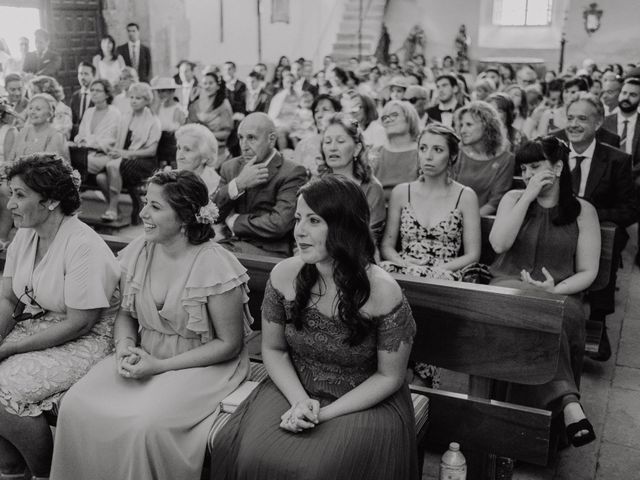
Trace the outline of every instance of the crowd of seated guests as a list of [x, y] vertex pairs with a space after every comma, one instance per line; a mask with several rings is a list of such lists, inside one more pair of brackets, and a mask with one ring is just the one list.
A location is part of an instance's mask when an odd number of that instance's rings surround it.
[[[249, 330], [247, 274], [229, 251], [285, 258], [272, 272], [263, 305], [263, 357], [270, 379], [261, 383], [214, 439], [211, 478], [257, 477], [337, 478], [337, 472], [354, 471], [368, 478], [415, 478], [417, 470], [411, 403], [404, 380], [415, 326], [407, 303], [390, 273], [450, 281], [489, 281], [493, 284], [569, 296], [557, 375], [548, 385], [510, 388], [514, 401], [550, 410], [565, 421], [567, 439], [577, 447], [596, 438], [580, 402], [579, 379], [583, 362], [587, 300], [591, 319], [603, 322], [613, 312], [617, 268], [629, 225], [637, 222], [640, 169], [640, 75], [622, 79], [614, 66], [601, 73], [593, 63], [569, 74], [548, 73], [541, 82], [532, 67], [489, 66], [475, 78], [456, 71], [454, 59], [430, 67], [420, 53], [401, 65], [396, 56], [385, 66], [374, 57], [341, 68], [329, 56], [315, 75], [311, 61], [281, 57], [271, 77], [265, 64], [257, 64], [243, 82], [233, 61], [201, 70], [189, 60], [179, 62], [177, 75], [140, 83], [138, 73], [108, 35], [93, 61], [78, 64], [79, 89], [65, 106], [60, 86], [53, 76], [7, 76], [7, 100], [0, 103], [0, 159], [7, 167], [8, 183], [0, 188], [0, 246], [8, 249], [0, 306], [0, 479], [28, 471], [38, 477], [55, 479], [92, 478], [119, 466], [118, 478], [148, 478], [160, 467], [176, 478], [199, 474], [204, 458], [203, 440], [215, 419], [219, 402], [249, 375], [243, 337]], [[146, 205], [140, 213], [145, 233], [114, 259], [102, 241], [77, 218], [79, 181], [93, 174], [107, 201], [104, 222], [118, 219], [120, 191], [146, 184]], [[609, 285], [601, 291], [588, 292], [598, 270], [601, 223], [617, 227]], [[499, 255], [488, 270], [478, 265], [481, 249], [480, 218], [496, 215], [489, 243]], [[55, 448], [43, 414], [69, 387], [60, 412]], [[428, 385], [438, 388], [439, 370], [419, 363], [411, 369]], [[596, 359], [605, 361], [611, 354], [605, 326]], [[108, 453], [96, 438], [96, 430], [120, 441]], [[369, 439], [382, 440], [393, 454], [380, 458]], [[369, 434], [341, 438], [366, 423]], [[512, 190], [514, 175], [523, 177], [524, 189]], [[37, 281], [45, 274], [58, 279], [53, 286]], [[19, 241], [9, 244], [12, 222]]]

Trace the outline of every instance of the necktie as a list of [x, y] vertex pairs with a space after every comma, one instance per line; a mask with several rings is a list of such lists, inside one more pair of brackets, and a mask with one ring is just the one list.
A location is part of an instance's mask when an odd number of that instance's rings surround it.
[[132, 44], [131, 49], [131, 59], [133, 68], [137, 71], [138, 71], [138, 60], [136, 44]]
[[81, 103], [80, 110], [80, 114], [79, 116], [81, 121], [87, 107], [87, 93], [86, 91], [82, 93]]
[[575, 159], [576, 164], [575, 165], [571, 172], [572, 178], [572, 185], [574, 193], [577, 195], [579, 194], [581, 181], [581, 164], [583, 160], [587, 157], [584, 156], [576, 156]]
[[628, 131], [628, 126], [629, 120], [623, 120], [623, 128], [620, 137], [620, 148], [621, 150], [626, 152], [626, 143]]

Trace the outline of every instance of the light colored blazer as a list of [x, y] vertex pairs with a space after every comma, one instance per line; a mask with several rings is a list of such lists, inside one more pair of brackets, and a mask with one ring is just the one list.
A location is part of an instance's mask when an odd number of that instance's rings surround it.
[[[161, 135], [161, 125], [159, 119], [151, 111], [147, 106], [142, 112], [142, 121], [134, 123], [135, 127], [132, 130], [132, 137], [129, 149], [134, 151], [146, 148], [155, 143], [159, 142]], [[133, 112], [127, 112], [122, 118], [118, 134], [118, 139], [116, 145], [120, 149], [124, 148], [125, 141], [133, 116]]]
[[96, 127], [92, 134], [90, 130], [93, 116], [97, 108], [93, 107], [87, 109], [80, 124], [78, 133], [75, 138], [75, 142], [78, 143], [83, 139], [88, 147], [95, 148], [106, 152], [115, 146], [119, 136], [119, 131], [122, 121], [122, 116], [117, 108], [109, 105], [106, 113], [102, 120]]

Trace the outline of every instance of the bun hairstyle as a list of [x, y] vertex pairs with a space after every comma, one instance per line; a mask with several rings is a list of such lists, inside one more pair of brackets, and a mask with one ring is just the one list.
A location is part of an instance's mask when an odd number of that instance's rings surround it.
[[[322, 139], [331, 125], [336, 125], [340, 126], [354, 143], [357, 147], [358, 143], [361, 148], [357, 155], [353, 157], [352, 168], [354, 177], [362, 183], [367, 183], [371, 181], [372, 171], [367, 155], [367, 151], [361, 129], [357, 121], [348, 116], [343, 113], [335, 113], [328, 117], [325, 132]], [[324, 150], [321, 145], [321, 154], [324, 164], [324, 168], [327, 173], [333, 173], [331, 168], [326, 164], [326, 160]]]
[[540, 137], [533, 140], [525, 142], [516, 154], [516, 164], [520, 166], [545, 160], [554, 165], [557, 161], [562, 161], [562, 170], [559, 182], [560, 186], [559, 207], [557, 215], [551, 220], [556, 225], [565, 225], [575, 221], [581, 210], [581, 206], [573, 191], [572, 179], [568, 162], [570, 150], [567, 144], [563, 141], [551, 135]]
[[204, 243], [213, 238], [215, 234], [211, 224], [198, 222], [197, 216], [201, 208], [207, 206], [209, 202], [208, 190], [206, 185], [197, 174], [184, 170], [161, 171], [152, 176], [148, 183], [163, 187], [162, 195], [184, 225], [186, 235], [190, 244], [197, 245]]
[[427, 133], [444, 137], [448, 146], [450, 159], [449, 164], [451, 166], [455, 164], [458, 158], [460, 138], [453, 129], [443, 124], [435, 122], [427, 125], [420, 133], [417, 139], [418, 145], [423, 135]]
[[7, 181], [18, 176], [30, 188], [47, 200], [58, 201], [62, 213], [68, 216], [74, 214], [80, 206], [80, 197], [79, 193], [80, 179], [79, 173], [72, 168], [63, 158], [56, 154], [48, 153], [36, 153], [21, 157], [18, 161], [9, 166], [6, 171]]

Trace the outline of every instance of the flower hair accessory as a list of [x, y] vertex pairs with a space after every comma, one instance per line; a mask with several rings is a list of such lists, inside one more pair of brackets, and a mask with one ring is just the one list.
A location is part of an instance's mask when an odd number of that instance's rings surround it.
[[79, 189], [81, 185], [82, 181], [81, 175], [79, 171], [75, 169], [73, 169], [71, 173], [71, 178], [74, 185], [77, 189]]
[[197, 222], [204, 224], [212, 224], [218, 219], [219, 215], [219, 210], [216, 204], [209, 200], [208, 204], [200, 208], [199, 211], [195, 216]]

